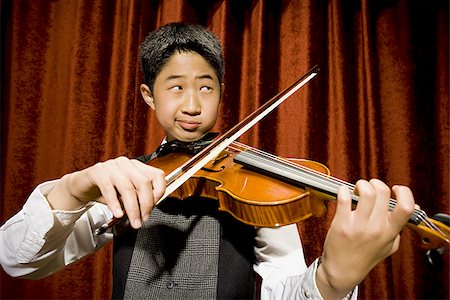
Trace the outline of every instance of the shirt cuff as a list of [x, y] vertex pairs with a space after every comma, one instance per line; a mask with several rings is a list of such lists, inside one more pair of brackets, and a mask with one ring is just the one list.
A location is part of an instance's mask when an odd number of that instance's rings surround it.
[[[316, 275], [318, 267], [320, 264], [321, 259], [320, 257], [315, 260], [307, 270], [305, 274], [305, 279], [303, 283], [299, 292], [301, 293], [304, 299], [323, 299], [316, 282]], [[342, 299], [347, 300], [357, 300], [357, 292], [358, 288], [357, 286]]]
[[321, 295], [316, 283], [316, 274], [318, 266], [320, 262], [320, 259], [318, 258], [307, 268], [303, 282], [299, 291], [297, 292], [301, 294], [297, 296], [301, 299], [323, 299], [322, 295]]
[[27, 228], [28, 232], [25, 236], [17, 256], [19, 262], [24, 263], [30, 262], [42, 248], [46, 241], [55, 236], [59, 236], [65, 232], [67, 235], [70, 234], [74, 224], [80, 217], [91, 205], [75, 211], [70, 211], [52, 210], [45, 196], [50, 192], [57, 182], [57, 180], [41, 183], [33, 190], [23, 208], [24, 220], [27, 224]]

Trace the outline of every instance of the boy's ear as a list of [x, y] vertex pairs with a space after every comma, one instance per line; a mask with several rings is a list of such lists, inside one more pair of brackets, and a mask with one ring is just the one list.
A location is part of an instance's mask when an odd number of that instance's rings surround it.
[[150, 89], [146, 84], [141, 84], [140, 87], [140, 91], [143, 98], [146, 103], [150, 106], [152, 110], [155, 110], [154, 98]]
[[221, 85], [221, 89], [220, 98], [221, 100], [224, 94], [225, 86], [225, 85], [223, 82]]

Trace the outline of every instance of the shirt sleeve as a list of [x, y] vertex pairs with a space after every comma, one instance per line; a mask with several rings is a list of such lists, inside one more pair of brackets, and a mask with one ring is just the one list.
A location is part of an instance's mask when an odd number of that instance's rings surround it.
[[20, 211], [6, 222], [0, 229], [0, 262], [4, 270], [13, 277], [21, 277], [33, 279], [38, 279], [49, 275], [63, 268], [67, 265], [96, 250], [112, 240], [112, 233], [106, 233], [97, 238], [92, 231], [113, 216], [105, 205], [98, 203], [91, 203], [80, 209], [75, 211], [52, 210], [46, 198], [49, 191], [53, 188], [57, 181], [52, 181], [41, 184], [35, 188]]
[[[257, 230], [255, 249], [255, 253], [257, 261], [253, 269], [259, 274], [262, 279], [261, 286], [261, 300], [298, 299], [323, 299], [316, 284], [316, 273], [320, 260], [316, 259], [308, 268], [306, 265], [302, 246], [296, 223], [278, 228], [261, 228]], [[357, 300], [357, 287], [343, 299]]]

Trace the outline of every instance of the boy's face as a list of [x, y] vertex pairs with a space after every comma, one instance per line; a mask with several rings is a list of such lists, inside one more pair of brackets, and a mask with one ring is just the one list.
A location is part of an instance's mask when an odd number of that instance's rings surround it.
[[175, 139], [183, 141], [195, 141], [201, 138], [213, 127], [216, 122], [223, 84], [220, 86], [217, 76], [213, 69], [203, 57], [194, 52], [175, 52], [169, 59], [155, 79], [153, 93], [153, 95], [147, 85], [141, 85], [141, 92], [144, 99], [155, 112], [158, 120], [166, 132], [168, 142]]

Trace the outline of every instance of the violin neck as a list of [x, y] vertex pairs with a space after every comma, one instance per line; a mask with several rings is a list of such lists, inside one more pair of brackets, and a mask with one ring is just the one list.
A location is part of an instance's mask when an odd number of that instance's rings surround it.
[[[309, 188], [325, 195], [332, 196], [334, 200], [337, 195], [339, 187], [343, 185], [348, 186], [354, 207], [359, 202], [359, 196], [355, 194], [355, 186], [349, 183], [312, 169], [297, 164], [285, 159], [273, 155], [254, 148], [249, 148], [244, 151], [239, 152], [234, 159], [238, 163], [257, 172], [302, 188]], [[425, 212], [416, 208], [409, 220], [409, 223], [416, 225], [420, 224], [427, 216]], [[389, 209], [391, 211], [395, 208], [396, 200], [390, 198]]]

